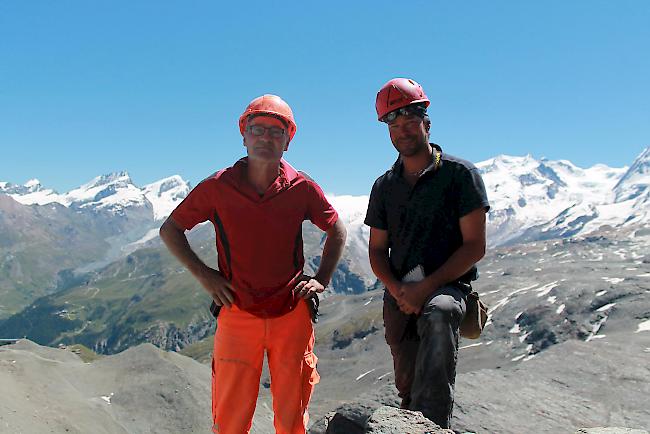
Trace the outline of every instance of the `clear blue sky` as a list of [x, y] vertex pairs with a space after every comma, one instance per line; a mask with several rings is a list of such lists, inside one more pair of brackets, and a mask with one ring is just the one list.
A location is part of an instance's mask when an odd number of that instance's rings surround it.
[[310, 173], [327, 191], [339, 194], [367, 194], [375, 178], [389, 167], [396, 155], [384, 126], [375, 120], [374, 97], [383, 83], [396, 76], [408, 76], [422, 83], [431, 100], [432, 138], [448, 152], [476, 162], [501, 154], [567, 159], [584, 168], [599, 162], [614, 166], [628, 165], [650, 142], [650, 1], [475, 1], [461, 2], [432, 1], [314, 2], [120, 1], [76, 0], [20, 1], [0, 0], [0, 181], [22, 183], [36, 176], [47, 186], [64, 192], [104, 173], [126, 169], [139, 186], [176, 173], [194, 184], [217, 169], [230, 165], [245, 153], [236, 121], [249, 100], [264, 93], [276, 93], [290, 103], [298, 121], [298, 132], [285, 157], [295, 166]]

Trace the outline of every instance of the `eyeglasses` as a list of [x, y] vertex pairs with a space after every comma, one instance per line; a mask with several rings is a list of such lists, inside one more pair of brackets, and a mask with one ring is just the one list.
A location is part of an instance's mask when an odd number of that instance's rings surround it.
[[268, 129], [271, 137], [276, 138], [281, 138], [285, 136], [285, 130], [281, 128], [277, 127], [265, 127], [261, 125], [251, 125], [246, 128], [253, 136], [263, 136]]
[[398, 116], [403, 115], [403, 116], [416, 115], [420, 117], [426, 114], [426, 108], [419, 105], [412, 105], [403, 107], [390, 112], [383, 117], [381, 121], [385, 123], [389, 123], [395, 120]]

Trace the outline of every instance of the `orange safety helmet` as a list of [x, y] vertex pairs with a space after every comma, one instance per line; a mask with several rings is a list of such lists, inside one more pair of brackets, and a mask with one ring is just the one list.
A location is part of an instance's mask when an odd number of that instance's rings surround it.
[[429, 107], [430, 102], [421, 85], [411, 79], [401, 78], [394, 78], [386, 83], [379, 91], [376, 98], [376, 109], [379, 121], [387, 114], [393, 111], [411, 104], [425, 102], [425, 107]]
[[291, 108], [287, 103], [278, 96], [270, 94], [265, 94], [265, 95], [258, 97], [251, 101], [239, 119], [239, 126], [241, 134], [243, 135], [246, 127], [247, 121], [249, 116], [254, 114], [269, 115], [280, 118], [286, 122], [288, 126], [289, 142], [292, 139], [296, 132], [297, 128]]

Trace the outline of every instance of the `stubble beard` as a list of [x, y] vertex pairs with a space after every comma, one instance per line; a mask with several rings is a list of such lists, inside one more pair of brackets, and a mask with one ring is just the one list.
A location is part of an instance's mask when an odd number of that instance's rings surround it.
[[428, 143], [426, 139], [417, 140], [419, 139], [412, 136], [412, 140], [409, 140], [407, 144], [401, 145], [399, 140], [394, 146], [402, 157], [410, 158], [415, 156], [421, 153], [426, 151], [428, 147]]
[[278, 161], [282, 158], [283, 152], [278, 152], [275, 147], [273, 143], [270, 141], [259, 140], [256, 144], [249, 148], [247, 153], [250, 160], [251, 159], [267, 162], [273, 162]]

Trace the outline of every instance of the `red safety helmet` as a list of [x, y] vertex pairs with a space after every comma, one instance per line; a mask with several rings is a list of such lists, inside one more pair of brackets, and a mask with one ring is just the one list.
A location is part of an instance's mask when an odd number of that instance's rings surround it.
[[416, 103], [425, 103], [425, 107], [429, 106], [430, 102], [421, 85], [411, 79], [401, 78], [394, 78], [386, 83], [377, 94], [376, 103], [376, 109], [379, 121], [387, 114], [395, 110]]
[[263, 115], [264, 114], [280, 118], [286, 122], [288, 126], [289, 142], [292, 139], [296, 132], [297, 128], [291, 108], [287, 103], [278, 96], [270, 94], [265, 94], [265, 95], [258, 97], [251, 101], [239, 119], [239, 126], [241, 134], [243, 135], [245, 130], [248, 119], [250, 115], [259, 114]]

